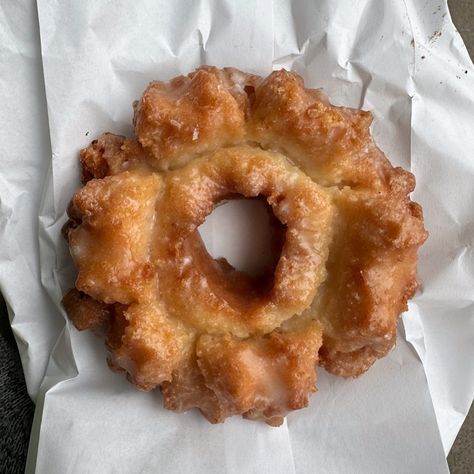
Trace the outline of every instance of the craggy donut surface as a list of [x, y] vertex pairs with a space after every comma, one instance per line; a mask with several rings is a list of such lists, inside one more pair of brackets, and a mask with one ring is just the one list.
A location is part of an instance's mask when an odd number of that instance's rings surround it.
[[[300, 76], [281, 70], [263, 79], [232, 69], [201, 68], [188, 76], [150, 84], [135, 108], [135, 139], [105, 134], [80, 153], [84, 186], [72, 198], [65, 232], [78, 273], [76, 288], [67, 293], [63, 303], [77, 328], [104, 332], [110, 354], [109, 363], [114, 370], [127, 372], [130, 381], [146, 391], [160, 385], [166, 407], [180, 412], [197, 406], [210, 422], [219, 422], [234, 414], [279, 425], [288, 411], [306, 406], [315, 387], [317, 363], [336, 375], [359, 376], [395, 344], [397, 319], [416, 290], [416, 251], [426, 238], [420, 207], [408, 198], [415, 184], [411, 173], [391, 166], [369, 135], [370, 113], [331, 105], [321, 91], [305, 89]], [[281, 230], [275, 232], [274, 266], [264, 275], [254, 277], [234, 269], [223, 259], [214, 260], [206, 251], [197, 228], [220, 202], [237, 196], [266, 200]]]

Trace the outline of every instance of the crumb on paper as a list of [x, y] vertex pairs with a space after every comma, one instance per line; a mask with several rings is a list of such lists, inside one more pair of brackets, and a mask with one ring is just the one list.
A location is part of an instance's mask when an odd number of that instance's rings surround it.
[[429, 38], [430, 43], [431, 42], [435, 42], [438, 38], [442, 36], [442, 31], [438, 30], [435, 30], [431, 35]]

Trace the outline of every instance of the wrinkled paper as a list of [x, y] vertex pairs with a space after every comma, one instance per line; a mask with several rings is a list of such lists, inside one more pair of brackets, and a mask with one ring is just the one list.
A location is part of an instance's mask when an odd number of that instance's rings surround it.
[[[474, 171], [474, 68], [452, 24], [445, 1], [381, 0], [298, 2], [262, 0], [230, 1], [53, 2], [38, 0], [36, 13], [34, 2], [13, 2], [0, 8], [0, 54], [1, 59], [0, 91], [7, 104], [2, 111], [0, 177], [0, 283], [20, 351], [29, 393], [37, 404], [26, 471], [42, 473], [85, 472], [301, 473], [384, 472], [448, 472], [445, 458], [472, 402], [474, 390], [474, 219], [472, 214]], [[66, 219], [65, 208], [79, 184], [78, 150], [104, 131], [131, 135], [132, 101], [139, 97], [149, 81], [187, 73], [202, 64], [237, 67], [260, 75], [285, 66], [300, 73], [309, 87], [322, 87], [334, 103], [373, 111], [373, 135], [392, 163], [412, 170], [418, 179], [414, 199], [422, 204], [430, 237], [420, 252], [419, 274], [424, 286], [403, 317], [396, 349], [358, 380], [343, 380], [318, 370], [318, 389], [308, 408], [290, 414], [282, 427], [274, 428], [235, 417], [213, 427], [195, 410], [179, 416], [163, 409], [160, 392], [142, 393], [106, 367], [103, 342], [89, 333], [78, 333], [68, 321], [60, 303], [62, 293], [74, 283], [75, 272], [60, 230]], [[236, 250], [223, 245], [236, 231], [215, 215], [201, 231], [212, 253]]]

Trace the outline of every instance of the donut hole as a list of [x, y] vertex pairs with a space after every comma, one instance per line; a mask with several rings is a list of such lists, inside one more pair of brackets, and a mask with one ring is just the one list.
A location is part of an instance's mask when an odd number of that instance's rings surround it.
[[264, 196], [259, 196], [255, 198], [244, 198], [239, 195], [231, 195], [217, 205], [198, 230], [201, 237], [208, 257], [212, 262], [214, 279], [220, 279], [220, 286], [226, 280], [231, 283], [235, 292], [244, 294], [248, 298], [254, 296], [260, 297], [273, 287], [274, 272], [281, 254], [285, 236], [286, 228], [274, 215]]

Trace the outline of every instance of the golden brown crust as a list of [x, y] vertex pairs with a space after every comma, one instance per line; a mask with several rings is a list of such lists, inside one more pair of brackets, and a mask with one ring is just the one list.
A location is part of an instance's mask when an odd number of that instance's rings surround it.
[[308, 321], [296, 330], [289, 332], [277, 330], [266, 335], [243, 339], [236, 338], [227, 333], [220, 335], [203, 334], [196, 342], [196, 363], [188, 364], [180, 367], [171, 382], [167, 382], [162, 385], [165, 408], [181, 412], [197, 406], [211, 423], [219, 423], [229, 416], [240, 414], [249, 419], [261, 419], [273, 426], [280, 425], [288, 411], [307, 407], [309, 395], [316, 390], [315, 384], [316, 378], [315, 366], [318, 359], [318, 349], [321, 344], [321, 329], [316, 321]]
[[[265, 79], [233, 69], [205, 67], [167, 82], [152, 82], [134, 108], [135, 140], [106, 133], [80, 153], [85, 186], [75, 194], [68, 212], [71, 221], [64, 228], [79, 275], [75, 288], [63, 302], [78, 329], [105, 327], [111, 369], [126, 371], [130, 380], [144, 391], [160, 385], [166, 407], [180, 412], [197, 406], [211, 422], [219, 422], [234, 414], [278, 425], [288, 411], [306, 406], [309, 394], [315, 390], [315, 363], [340, 376], [359, 376], [395, 344], [397, 319], [416, 290], [416, 251], [426, 238], [421, 207], [408, 198], [415, 185], [412, 173], [392, 167], [370, 136], [371, 113], [332, 105], [320, 90], [305, 89], [301, 77], [286, 71], [275, 71]], [[235, 270], [225, 261], [210, 258], [196, 230], [219, 201], [235, 195], [265, 199], [286, 229], [280, 257], [270, 278], [253, 278]]]
[[396, 335], [396, 325], [398, 317], [406, 308], [407, 302], [414, 294], [418, 285], [416, 277], [416, 252], [427, 236], [421, 219], [412, 213], [412, 207], [408, 205], [407, 190], [401, 196], [399, 190], [389, 191], [384, 195], [347, 190], [338, 193], [335, 202], [338, 212], [334, 219], [335, 225], [327, 266], [328, 276], [308, 312], [322, 323], [324, 330], [324, 342], [320, 363], [328, 370], [338, 375], [351, 376], [361, 375], [376, 359], [385, 355], [394, 346]]
[[127, 138], [109, 133], [105, 133], [97, 139], [92, 141], [91, 145], [80, 152], [80, 160], [82, 172], [82, 181], [84, 185], [93, 178], [100, 179], [110, 175], [114, 175], [131, 168], [139, 167], [145, 153], [138, 142]]
[[64, 306], [75, 326], [79, 330], [89, 329], [95, 331], [105, 330], [109, 324], [113, 313], [113, 308], [99, 300], [95, 300], [86, 294], [74, 288], [66, 293], [62, 301]]
[[118, 175], [106, 177], [100, 180], [91, 180], [73, 196], [72, 211], [76, 219], [80, 219], [81, 224], [69, 230], [68, 235], [70, 250], [79, 273], [76, 283], [76, 288], [98, 300], [110, 303], [130, 304], [140, 298], [149, 297], [154, 277], [149, 253], [150, 241], [152, 234], [155, 201], [162, 182], [161, 178], [155, 174], [145, 174], [139, 171], [126, 171]]
[[125, 369], [131, 382], [143, 390], [151, 390], [163, 382], [172, 380], [172, 375], [175, 370], [190, 357], [191, 346], [195, 335], [178, 321], [170, 320], [164, 310], [156, 303], [148, 304], [134, 304], [116, 313], [107, 340], [107, 344], [111, 353], [109, 363], [112, 367]]
[[275, 427], [283, 423], [283, 418], [289, 410], [301, 409], [307, 406], [309, 394], [315, 391], [316, 373], [314, 369], [318, 358], [318, 350], [321, 344], [321, 331], [317, 322], [311, 320], [299, 330], [287, 333], [277, 330], [267, 335], [244, 340], [240, 340], [227, 334], [223, 335], [202, 335], [197, 344], [197, 360], [206, 385], [213, 391], [217, 398], [223, 414], [241, 414], [250, 419], [262, 419]]
[[[221, 333], [227, 330], [240, 337], [246, 337], [254, 331], [268, 332], [277, 327], [286, 319], [302, 312], [309, 306], [319, 285], [325, 278], [325, 263], [329, 243], [332, 212], [327, 193], [287, 161], [283, 156], [244, 146], [224, 149], [194, 160], [184, 167], [167, 175], [163, 194], [156, 207], [157, 218], [164, 237], [156, 240], [152, 259], [157, 265], [157, 272], [160, 276], [160, 291], [162, 299], [171, 311], [196, 330]], [[272, 208], [274, 215], [287, 227], [285, 241], [274, 274], [272, 287], [265, 292], [239, 294], [237, 285], [227, 287], [222, 283], [233, 277], [219, 266], [206, 263], [212, 261], [200, 242], [195, 240], [196, 229], [212, 211], [216, 204], [228, 195], [236, 193], [246, 197], [264, 196]], [[191, 301], [195, 311], [186, 311]], [[249, 285], [243, 286], [245, 292]]]
[[202, 68], [187, 76], [180, 76], [166, 83], [159, 81], [152, 82], [148, 87], [135, 107], [134, 123], [136, 136], [141, 145], [151, 155], [153, 164], [161, 169], [175, 168], [185, 163], [196, 155], [228, 145], [242, 142], [244, 137], [247, 105], [245, 91], [238, 90], [233, 76], [242, 75], [250, 82], [252, 77], [231, 69], [219, 70], [215, 68]]
[[255, 92], [255, 99], [248, 127], [250, 137], [264, 147], [281, 151], [291, 159], [307, 174], [321, 184], [326, 186], [345, 185], [352, 187], [365, 186], [373, 188], [380, 187], [384, 172], [392, 167], [372, 141], [369, 130], [372, 117], [370, 112], [331, 105], [325, 95], [319, 90], [305, 89], [302, 79], [293, 73], [282, 70], [274, 72], [258, 85]]

